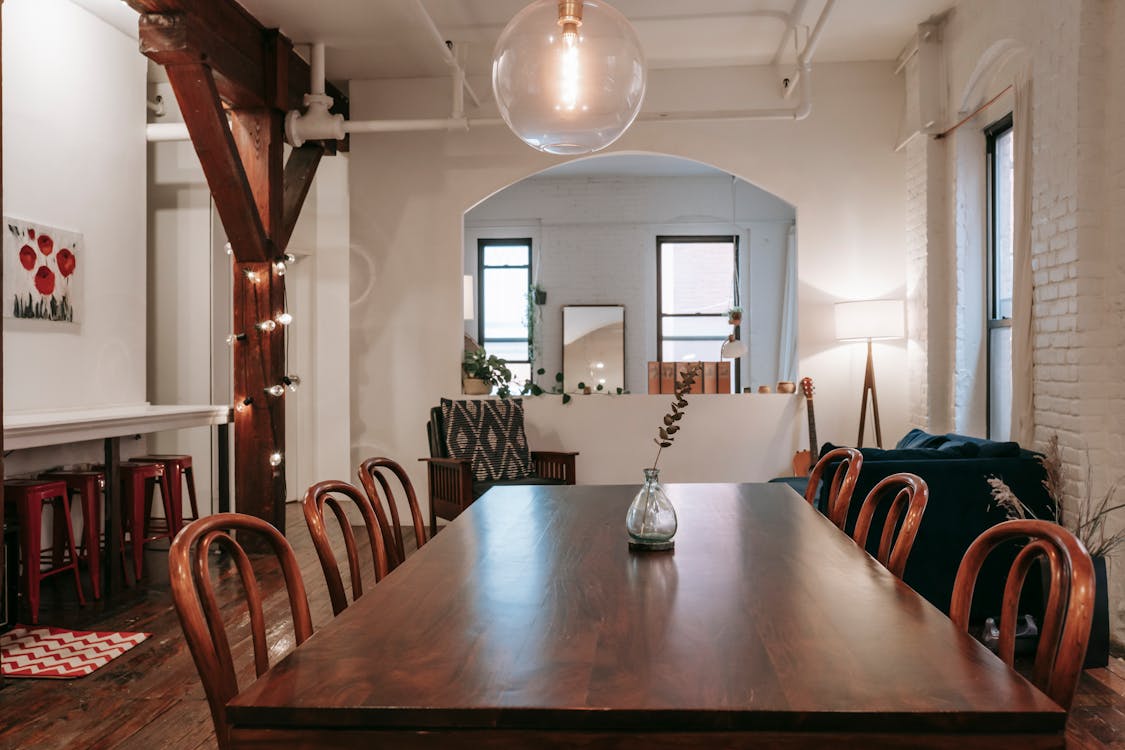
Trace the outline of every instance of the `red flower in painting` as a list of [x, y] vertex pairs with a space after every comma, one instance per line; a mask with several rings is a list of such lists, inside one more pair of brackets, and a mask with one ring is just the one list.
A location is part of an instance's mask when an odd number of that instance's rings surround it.
[[54, 244], [52, 238], [47, 235], [40, 234], [37, 239], [37, 242], [40, 250], [45, 256], [49, 256], [53, 252]]
[[36, 233], [34, 229], [29, 227], [28, 231], [28, 235], [31, 240], [34, 240], [36, 237]]
[[35, 284], [36, 288], [42, 295], [47, 296], [53, 294], [55, 287], [55, 274], [46, 266], [40, 266], [35, 276]]
[[30, 246], [25, 244], [22, 247], [19, 252], [19, 259], [21, 264], [26, 270], [30, 271], [34, 268], [36, 261], [36, 256], [35, 252]]
[[56, 260], [59, 271], [63, 277], [68, 277], [74, 272], [76, 264], [76, 259], [73, 253], [68, 248], [63, 248], [59, 250]]

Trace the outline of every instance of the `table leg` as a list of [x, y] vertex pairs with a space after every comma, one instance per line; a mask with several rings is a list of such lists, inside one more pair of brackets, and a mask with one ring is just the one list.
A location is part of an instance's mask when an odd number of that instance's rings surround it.
[[102, 567], [104, 574], [103, 590], [106, 597], [112, 596], [125, 582], [121, 562], [120, 552], [122, 541], [120, 459], [120, 440], [116, 437], [104, 439], [105, 495], [104, 521], [106, 526], [106, 542], [103, 554]]
[[218, 512], [223, 513], [230, 512], [231, 508], [230, 502], [229, 439], [229, 423], [224, 423], [217, 426], [218, 479]]

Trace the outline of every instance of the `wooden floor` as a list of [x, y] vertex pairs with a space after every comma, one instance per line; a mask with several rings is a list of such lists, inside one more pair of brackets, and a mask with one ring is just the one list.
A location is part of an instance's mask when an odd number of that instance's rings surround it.
[[[45, 589], [41, 623], [78, 629], [143, 631], [153, 633], [152, 638], [93, 674], [77, 680], [6, 680], [0, 694], [0, 748], [48, 750], [55, 748], [132, 748], [139, 750], [212, 748], [216, 746], [210, 713], [193, 663], [182, 641], [180, 627], [170, 601], [166, 570], [166, 553], [153, 549], [146, 559], [149, 581], [109, 604], [99, 603], [80, 608], [67, 599], [62, 587]], [[1113, 659], [1108, 669], [1092, 670], [1084, 674], [1068, 725], [1068, 748], [1125, 748], [1125, 661]], [[327, 590], [298, 506], [288, 506], [288, 536], [295, 549], [308, 590], [315, 629], [332, 619]], [[287, 605], [276, 568], [268, 563], [262, 568], [264, 590], [275, 592], [267, 599], [267, 623], [288, 620]], [[233, 606], [226, 609], [235, 656], [248, 656], [247, 617]], [[225, 572], [219, 590], [220, 600], [236, 604], [241, 596], [239, 585], [216, 560], [215, 567]], [[252, 667], [242, 659], [249, 671], [242, 672], [243, 685], [252, 678]], [[282, 629], [282, 654], [292, 641]], [[413, 534], [403, 534], [409, 545]]]

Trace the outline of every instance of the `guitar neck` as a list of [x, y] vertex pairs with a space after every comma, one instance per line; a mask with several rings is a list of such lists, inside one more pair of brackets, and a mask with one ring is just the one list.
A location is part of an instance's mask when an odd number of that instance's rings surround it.
[[807, 398], [807, 414], [809, 430], [810, 450], [810, 454], [812, 457], [812, 463], [815, 464], [818, 454], [818, 443], [816, 434], [815, 416], [812, 397]]

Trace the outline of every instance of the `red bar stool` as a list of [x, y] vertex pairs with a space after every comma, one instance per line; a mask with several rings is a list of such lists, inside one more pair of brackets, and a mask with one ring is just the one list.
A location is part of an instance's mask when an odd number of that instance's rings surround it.
[[[171, 502], [171, 494], [163, 464], [132, 460], [120, 463], [122, 487], [122, 544], [127, 532], [132, 549], [135, 577], [139, 580], [142, 574], [144, 544], [161, 539], [171, 540], [178, 530]], [[151, 514], [151, 487], [159, 483], [166, 523], [159, 523]]]
[[[163, 465], [169, 488], [171, 492], [171, 504], [175, 519], [175, 529], [177, 533], [186, 521], [195, 521], [200, 517], [194, 480], [192, 462], [192, 455], [148, 455], [133, 460], [159, 463]], [[191, 511], [191, 516], [186, 519], [183, 515], [183, 484], [186, 481]]]
[[71, 498], [78, 497], [83, 517], [83, 531], [79, 554], [80, 560], [86, 564], [90, 574], [94, 599], [101, 599], [101, 575], [100, 571], [102, 523], [102, 494], [105, 488], [105, 477], [103, 472], [94, 470], [61, 470], [41, 474], [39, 478], [65, 482]]
[[[23, 590], [30, 610], [32, 624], [38, 624], [41, 580], [50, 576], [72, 570], [79, 604], [85, 604], [78, 568], [78, 557], [75, 544], [67, 485], [61, 481], [27, 480], [6, 480], [4, 484], [4, 500], [6, 505], [15, 508], [19, 526]], [[54, 507], [54, 542], [49, 551], [42, 548], [42, 511], [47, 503]], [[50, 552], [50, 568], [42, 570], [44, 556]], [[63, 542], [69, 555], [68, 561], [63, 562]]]

